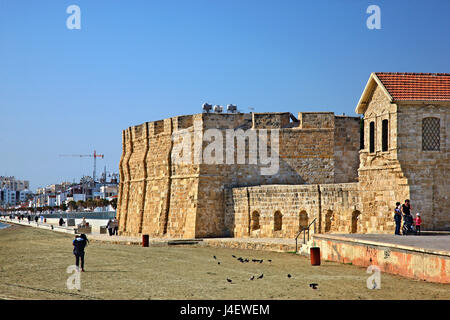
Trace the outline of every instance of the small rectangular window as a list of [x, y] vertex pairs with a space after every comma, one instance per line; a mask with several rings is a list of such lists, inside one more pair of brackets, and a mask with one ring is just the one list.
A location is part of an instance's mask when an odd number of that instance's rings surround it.
[[370, 126], [369, 139], [370, 139], [369, 144], [369, 152], [371, 153], [375, 152], [375, 124], [372, 120], [372, 122], [370, 122]]
[[440, 119], [433, 117], [429, 117], [422, 120], [422, 151], [440, 151]]
[[382, 121], [382, 151], [388, 151], [388, 120], [386, 119]]
[[360, 150], [363, 150], [364, 148], [364, 120], [362, 117], [360, 120]]

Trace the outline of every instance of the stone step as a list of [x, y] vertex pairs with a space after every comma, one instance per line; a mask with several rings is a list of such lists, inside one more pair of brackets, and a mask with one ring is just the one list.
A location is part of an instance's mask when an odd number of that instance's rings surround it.
[[203, 240], [186, 239], [182, 239], [178, 240], [170, 240], [166, 243], [169, 245], [191, 245], [198, 244], [198, 243]]

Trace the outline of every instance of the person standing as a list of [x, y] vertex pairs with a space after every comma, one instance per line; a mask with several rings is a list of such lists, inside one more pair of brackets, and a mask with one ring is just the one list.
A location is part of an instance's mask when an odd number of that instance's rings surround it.
[[394, 211], [395, 230], [395, 235], [400, 235], [400, 230], [402, 218], [401, 211], [401, 203], [399, 202], [397, 202]]
[[113, 235], [113, 231], [114, 227], [113, 222], [110, 218], [107, 224], [107, 227], [109, 235], [111, 236]]
[[84, 233], [79, 236], [76, 236], [74, 240], [73, 241], [73, 245], [74, 247], [73, 252], [76, 258], [76, 264], [78, 270], [79, 268], [80, 260], [81, 258], [81, 271], [84, 272], [84, 264], [85, 248], [89, 241]]
[[420, 236], [420, 230], [422, 222], [422, 220], [420, 216], [420, 213], [417, 213], [416, 216], [415, 220], [415, 224], [416, 234], [418, 233]]
[[412, 213], [411, 212], [412, 208], [410, 204], [410, 200], [408, 199], [406, 199], [404, 204], [402, 206], [402, 211], [403, 215], [408, 216]]
[[118, 235], [118, 228], [119, 224], [117, 219], [116, 218], [115, 216], [113, 222], [114, 227], [113, 232], [114, 235]]

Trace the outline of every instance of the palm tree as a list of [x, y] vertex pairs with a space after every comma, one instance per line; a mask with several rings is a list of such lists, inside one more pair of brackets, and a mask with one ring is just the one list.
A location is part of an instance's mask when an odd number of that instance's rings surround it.
[[78, 207], [76, 202], [74, 201], [69, 201], [68, 205], [70, 209], [70, 211], [73, 211], [77, 209]]

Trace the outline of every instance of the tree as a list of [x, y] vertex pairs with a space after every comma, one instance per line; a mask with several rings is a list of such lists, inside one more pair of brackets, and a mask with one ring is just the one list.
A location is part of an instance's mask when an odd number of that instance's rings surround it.
[[82, 200], [80, 200], [76, 202], [77, 206], [79, 209], [86, 208], [87, 206], [86, 207], [86, 202]]
[[70, 211], [72, 211], [77, 210], [78, 206], [76, 202], [74, 201], [69, 201], [68, 205], [70, 209]]
[[96, 206], [96, 201], [92, 199], [88, 199], [85, 204], [85, 207], [91, 209], [89, 210], [93, 210]]

